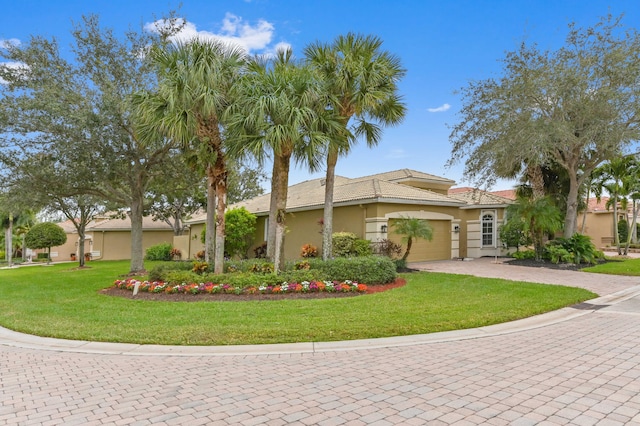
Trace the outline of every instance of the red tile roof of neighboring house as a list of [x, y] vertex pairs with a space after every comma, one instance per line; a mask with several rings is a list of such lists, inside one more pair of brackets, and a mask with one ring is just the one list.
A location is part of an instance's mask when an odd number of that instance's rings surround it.
[[601, 211], [607, 211], [606, 205], [609, 200], [609, 197], [601, 197], [600, 201], [599, 202], [597, 198], [593, 197], [594, 198], [589, 198], [588, 203], [588, 211], [596, 212]]
[[507, 190], [491, 191], [492, 194], [496, 195], [513, 200], [517, 199], [516, 198], [516, 190], [514, 189], [509, 189]]

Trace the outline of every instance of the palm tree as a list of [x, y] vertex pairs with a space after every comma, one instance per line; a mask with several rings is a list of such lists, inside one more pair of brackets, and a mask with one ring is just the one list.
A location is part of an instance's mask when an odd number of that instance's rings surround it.
[[2, 224], [2, 227], [5, 233], [5, 256], [9, 267], [13, 266], [12, 265], [13, 257], [13, 226], [14, 218], [13, 214], [10, 210], [9, 212], [4, 214], [0, 219]]
[[640, 164], [637, 159], [634, 158], [633, 164], [628, 171], [628, 188], [629, 194], [632, 204], [632, 220], [630, 228], [629, 237], [627, 241], [627, 251], [630, 244], [637, 244], [638, 241], [637, 236], [637, 218], [639, 213], [640, 189]]
[[412, 247], [413, 240], [422, 239], [429, 241], [431, 241], [433, 237], [433, 228], [427, 220], [407, 217], [394, 223], [394, 231], [396, 234], [403, 235], [402, 242], [407, 244], [407, 248], [402, 258], [402, 262], [406, 262]]
[[328, 259], [332, 252], [333, 198], [336, 165], [339, 156], [348, 154], [350, 146], [363, 136], [368, 146], [375, 146], [381, 138], [381, 127], [400, 123], [405, 116], [406, 107], [398, 93], [398, 82], [406, 73], [397, 57], [382, 49], [382, 40], [374, 36], [366, 36], [349, 33], [337, 37], [331, 45], [317, 42], [305, 47], [305, 55], [310, 64], [319, 71], [324, 78], [326, 89], [335, 99], [328, 105], [341, 116], [344, 129], [351, 132], [345, 132], [343, 137], [332, 138], [326, 158], [325, 203], [323, 221], [323, 259]]
[[[633, 164], [633, 157], [620, 156], [620, 157], [612, 159], [597, 168], [595, 172], [598, 177], [598, 184], [600, 191], [604, 189], [610, 194], [610, 198], [606, 205], [606, 209], [613, 208], [614, 224], [613, 223], [614, 240], [619, 256], [623, 254], [621, 243], [618, 230], [618, 209], [620, 205], [626, 213], [627, 201], [627, 196], [629, 192], [629, 183], [630, 170]], [[623, 253], [626, 254], [627, 250]]]
[[15, 235], [22, 237], [22, 261], [24, 262], [26, 259], [26, 235], [35, 223], [36, 219], [35, 213], [31, 210], [25, 210], [14, 220], [15, 226]]
[[[224, 259], [225, 217], [227, 185], [227, 166], [226, 141], [223, 134], [223, 119], [225, 111], [232, 102], [231, 95], [232, 89], [242, 74], [246, 61], [244, 53], [239, 49], [218, 42], [194, 39], [187, 43], [179, 43], [152, 49], [150, 55], [158, 70], [159, 78], [157, 93], [140, 93], [135, 102], [140, 106], [141, 130], [150, 136], [157, 132], [180, 143], [184, 150], [195, 151], [199, 158], [203, 159], [208, 181], [207, 200], [207, 219], [206, 256], [207, 261], [214, 259], [214, 273], [222, 273]], [[215, 229], [215, 245], [212, 236]]]
[[320, 82], [312, 69], [294, 60], [291, 49], [278, 51], [275, 58], [265, 61], [257, 59], [249, 65], [249, 71], [242, 86], [244, 94], [234, 108], [230, 128], [234, 135], [234, 150], [240, 155], [253, 155], [261, 165], [270, 151], [273, 156], [273, 167], [271, 183], [271, 199], [269, 221], [268, 256], [273, 259], [276, 273], [284, 267], [284, 249], [285, 219], [289, 171], [291, 159], [315, 169], [331, 136], [340, 130], [340, 123], [334, 113], [326, 108], [327, 99]]
[[542, 259], [544, 244], [544, 238], [545, 234], [554, 233], [562, 228], [562, 220], [560, 211], [549, 197], [545, 197], [539, 198], [518, 196], [516, 202], [507, 208], [507, 215], [510, 217], [520, 217], [524, 222], [526, 226], [526, 230], [530, 235], [533, 242], [537, 261]]

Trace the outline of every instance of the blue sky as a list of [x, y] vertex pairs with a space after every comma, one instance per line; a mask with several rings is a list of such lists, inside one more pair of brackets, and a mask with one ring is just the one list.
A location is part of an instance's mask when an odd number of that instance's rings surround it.
[[[450, 156], [449, 125], [456, 124], [461, 103], [456, 91], [471, 81], [498, 76], [501, 68], [500, 61], [506, 51], [514, 50], [521, 42], [536, 43], [543, 49], [555, 49], [563, 45], [568, 23], [575, 22], [581, 26], [591, 26], [608, 13], [625, 15], [623, 22], [628, 27], [640, 28], [640, 0], [543, 0], [479, 0], [473, 1], [391, 0], [183, 0], [180, 14], [186, 18], [191, 32], [204, 32], [236, 41], [253, 53], [267, 53], [282, 45], [289, 45], [301, 57], [304, 46], [316, 40], [331, 42], [337, 35], [352, 32], [377, 35], [384, 40], [384, 48], [400, 57], [407, 72], [399, 87], [409, 110], [403, 124], [386, 129], [379, 145], [371, 150], [361, 143], [345, 158], [339, 160], [336, 173], [349, 178], [403, 168], [410, 168], [453, 179], [460, 185], [469, 184], [462, 179], [463, 165], [444, 168]], [[169, 10], [178, 8], [180, 2], [173, 0], [96, 0], [90, 1], [74, 0], [0, 0], [3, 12], [0, 18], [0, 40], [16, 40], [25, 44], [32, 33], [57, 38], [63, 46], [69, 44], [71, 24], [85, 14], [98, 13], [103, 23], [120, 33], [129, 27], [140, 28]], [[291, 168], [290, 183], [323, 176], [322, 172], [311, 174], [301, 168]], [[502, 180], [493, 189], [508, 189], [511, 184]]]

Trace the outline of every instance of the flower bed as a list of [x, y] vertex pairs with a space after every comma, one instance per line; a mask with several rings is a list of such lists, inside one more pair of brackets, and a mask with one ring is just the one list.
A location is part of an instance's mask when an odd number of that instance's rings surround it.
[[173, 284], [162, 282], [141, 281], [133, 279], [127, 279], [125, 280], [116, 280], [113, 286], [119, 289], [124, 289], [132, 291], [138, 286], [138, 292], [177, 294], [233, 294], [240, 295], [263, 294], [304, 293], [338, 292], [343, 293], [363, 293], [367, 292], [367, 285], [349, 281], [340, 282], [334, 281], [304, 281], [300, 283], [283, 283], [279, 285], [267, 285], [240, 287], [227, 284], [203, 283], [191, 283]]

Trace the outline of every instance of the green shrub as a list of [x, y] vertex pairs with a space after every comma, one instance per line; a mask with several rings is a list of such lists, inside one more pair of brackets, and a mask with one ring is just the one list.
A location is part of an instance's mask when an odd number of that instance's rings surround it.
[[145, 253], [145, 260], [154, 261], [170, 261], [172, 258], [171, 254], [172, 246], [170, 243], [162, 243], [151, 246], [147, 249]]
[[356, 239], [353, 243], [352, 250], [352, 254], [359, 257], [372, 255], [371, 241], [364, 239]]
[[231, 257], [247, 258], [247, 253], [249, 248], [253, 242], [253, 236], [256, 226], [257, 217], [243, 207], [228, 210], [225, 214], [225, 254]]
[[46, 253], [37, 253], [37, 259], [45, 259], [45, 260], [49, 258], [49, 257], [48, 253], [44, 252]]
[[4, 251], [0, 251], [0, 261], [4, 261], [6, 256], [6, 252]]
[[193, 262], [189, 261], [182, 261], [180, 262], [162, 263], [155, 266], [150, 270], [149, 275], [149, 281], [166, 281], [166, 274], [172, 271], [191, 271], [193, 267]]
[[398, 259], [393, 259], [393, 262], [396, 268], [396, 271], [400, 271], [405, 269], [407, 268], [407, 264], [406, 259], [400, 258]]
[[561, 245], [557, 244], [549, 244], [546, 248], [546, 252], [551, 262], [557, 264], [561, 262], [564, 263], [572, 263], [574, 260], [574, 255], [571, 253]]
[[337, 232], [333, 233], [332, 237], [333, 257], [346, 257], [351, 255], [353, 250], [353, 245], [357, 238], [354, 233], [346, 232]]
[[[322, 263], [321, 270], [325, 275], [331, 279], [340, 281], [351, 280], [366, 284], [375, 284], [388, 283], [394, 281], [397, 276], [395, 264], [388, 258], [381, 256], [365, 256], [367, 257], [341, 258], [332, 259]], [[310, 270], [314, 272], [314, 264]]]
[[604, 257], [603, 253], [596, 249], [595, 245], [591, 241], [590, 237], [577, 233], [568, 239], [564, 238], [557, 238], [551, 242], [550, 242], [548, 246], [554, 246], [559, 245], [568, 251], [573, 257], [572, 261], [577, 264], [584, 263], [595, 264], [600, 259]]
[[203, 281], [202, 276], [190, 271], [177, 270], [173, 270], [166, 273], [165, 277], [162, 281], [169, 283], [175, 284], [188, 283], [198, 283]]
[[627, 241], [629, 234], [629, 225], [627, 221], [623, 219], [620, 219], [617, 224], [618, 228], [618, 234], [620, 242], [623, 243]]
[[534, 259], [536, 258], [536, 254], [535, 250], [529, 249], [531, 250], [526, 250], [513, 253], [514, 254], [512, 256], [516, 259], [520, 260], [525, 259]]

